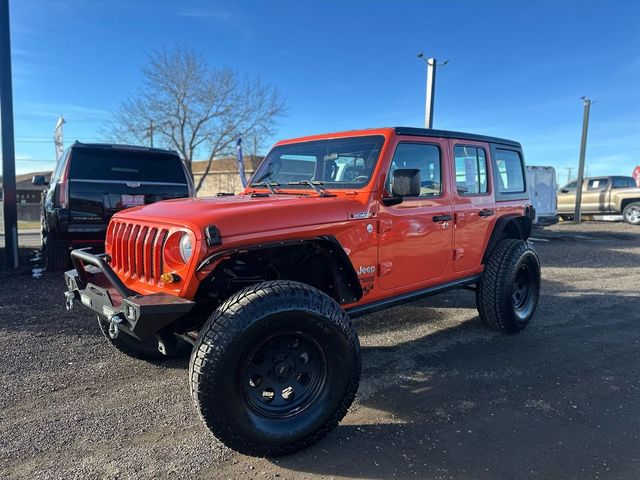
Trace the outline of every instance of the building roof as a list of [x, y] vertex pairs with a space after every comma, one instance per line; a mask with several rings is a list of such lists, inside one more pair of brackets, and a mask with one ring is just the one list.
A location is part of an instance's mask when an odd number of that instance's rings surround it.
[[[212, 161], [210, 173], [221, 172], [238, 172], [237, 162], [235, 157], [227, 157], [229, 158], [215, 159]], [[260, 156], [256, 156], [256, 157], [248, 155], [244, 157], [245, 169], [255, 171], [262, 161], [264, 157]], [[207, 160], [195, 160], [192, 164], [192, 171], [195, 175], [204, 173], [208, 162]]]
[[[16, 190], [22, 190], [41, 191], [46, 187], [42, 186], [36, 186], [32, 184], [32, 180], [33, 176], [38, 175], [44, 175], [48, 179], [51, 177], [52, 171], [43, 171], [39, 172], [34, 172], [18, 175], [16, 177]], [[0, 176], [0, 188], [2, 188], [2, 179]]]

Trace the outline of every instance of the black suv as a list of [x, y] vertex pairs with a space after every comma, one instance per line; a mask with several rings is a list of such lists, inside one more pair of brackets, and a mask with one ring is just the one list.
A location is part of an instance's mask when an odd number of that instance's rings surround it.
[[114, 212], [130, 207], [153, 203], [161, 200], [194, 196], [193, 180], [176, 152], [167, 150], [134, 146], [103, 144], [88, 144], [75, 142], [64, 154], [58, 162], [49, 182], [42, 176], [33, 176], [34, 185], [48, 185], [42, 196], [42, 212], [41, 216], [42, 242], [47, 270], [64, 270], [69, 264], [69, 248], [93, 247], [98, 251], [103, 251], [107, 225]]

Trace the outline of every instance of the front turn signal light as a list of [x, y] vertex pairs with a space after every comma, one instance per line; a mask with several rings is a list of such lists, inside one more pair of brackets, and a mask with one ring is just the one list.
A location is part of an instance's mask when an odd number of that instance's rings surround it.
[[173, 273], [163, 273], [160, 277], [160, 278], [163, 283], [173, 283], [177, 282], [181, 279], [180, 278], [177, 274]]

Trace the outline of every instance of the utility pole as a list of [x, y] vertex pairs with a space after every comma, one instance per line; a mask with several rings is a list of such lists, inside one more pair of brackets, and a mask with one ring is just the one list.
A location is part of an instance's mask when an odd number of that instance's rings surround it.
[[586, 97], [582, 97], [584, 106], [583, 121], [579, 163], [578, 174], [576, 188], [576, 202], [574, 216], [574, 222], [579, 223], [581, 220], [581, 207], [582, 187], [584, 176], [585, 159], [590, 108], [592, 102], [593, 101]]
[[13, 119], [12, 86], [9, 7], [9, 0], [0, 0], [0, 116], [2, 149], [3, 195], [5, 250], [7, 268], [17, 268], [18, 264], [17, 208], [16, 198], [15, 153]]
[[149, 127], [149, 137], [150, 147], [153, 148], [154, 144], [154, 124], [153, 120], [150, 120]]
[[437, 64], [436, 58], [425, 58], [422, 52], [417, 55], [417, 57], [423, 60], [427, 65], [426, 93], [425, 106], [425, 120], [424, 124], [425, 128], [431, 129], [433, 125], [433, 116], [435, 95], [436, 67], [446, 65], [449, 61], [447, 60], [440, 64]]
[[567, 172], [568, 170], [567, 177], [567, 183], [571, 182], [572, 177], [573, 167], [567, 167]]

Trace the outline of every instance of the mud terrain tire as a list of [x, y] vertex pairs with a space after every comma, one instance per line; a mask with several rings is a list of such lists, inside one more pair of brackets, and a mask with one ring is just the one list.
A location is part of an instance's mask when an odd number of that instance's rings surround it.
[[293, 281], [270, 281], [257, 284], [236, 293], [223, 303], [208, 320], [199, 335], [190, 362], [190, 383], [192, 396], [204, 422], [216, 437], [229, 447], [247, 455], [272, 457], [296, 452], [316, 443], [330, 432], [345, 415], [357, 392], [361, 369], [359, 340], [347, 314], [333, 299], [313, 287]]
[[540, 292], [540, 265], [538, 257], [530, 242], [512, 239], [504, 239], [496, 246], [485, 265], [485, 269], [482, 280], [476, 290], [476, 305], [483, 323], [494, 329], [509, 333], [515, 333], [526, 327], [535, 312]]

